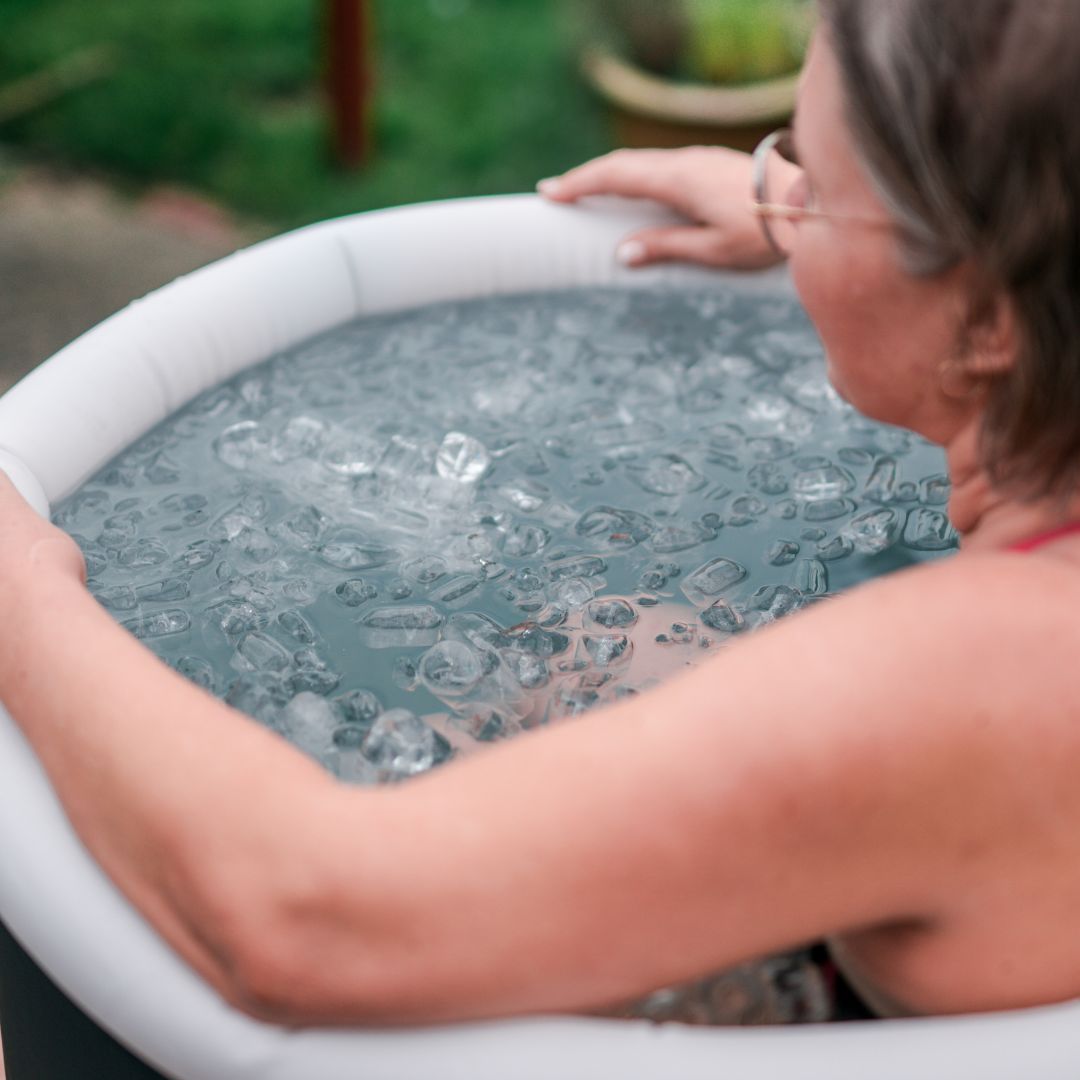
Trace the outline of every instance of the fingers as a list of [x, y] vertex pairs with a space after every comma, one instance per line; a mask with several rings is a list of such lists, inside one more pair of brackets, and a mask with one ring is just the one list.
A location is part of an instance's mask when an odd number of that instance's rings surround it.
[[666, 194], [657, 164], [655, 151], [617, 150], [572, 169], [563, 175], [540, 181], [537, 186], [538, 193], [552, 201], [570, 203], [584, 196], [606, 194], [635, 198], [659, 198], [663, 202]]
[[616, 252], [616, 257], [624, 266], [640, 267], [660, 262], [681, 261], [716, 267], [743, 269], [760, 269], [777, 261], [771, 251], [765, 251], [760, 237], [755, 235], [744, 237], [727, 233], [716, 227], [679, 226], [644, 230], [634, 234], [622, 242]]

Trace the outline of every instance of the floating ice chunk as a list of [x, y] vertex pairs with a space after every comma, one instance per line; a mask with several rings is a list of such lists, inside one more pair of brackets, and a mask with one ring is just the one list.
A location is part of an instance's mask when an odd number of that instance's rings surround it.
[[915, 550], [926, 551], [940, 551], [955, 547], [958, 542], [958, 537], [945, 514], [936, 510], [920, 507], [909, 512], [904, 530], [903, 539], [906, 546]]
[[365, 732], [374, 720], [383, 710], [383, 706], [377, 695], [372, 690], [361, 688], [343, 694], [334, 699], [334, 703], [340, 712], [345, 722], [362, 728]]
[[175, 668], [180, 674], [195, 684], [211, 692], [216, 692], [217, 680], [213, 666], [205, 658], [193, 656], [183, 656], [176, 661]]
[[372, 648], [413, 647], [434, 645], [438, 636], [438, 628], [443, 624], [443, 616], [431, 605], [381, 607], [368, 612], [360, 621], [362, 639]]
[[842, 535], [848, 538], [856, 550], [862, 554], [872, 555], [881, 553], [893, 545], [899, 537], [901, 520], [899, 512], [891, 508], [886, 507], [867, 511], [853, 518], [842, 530]]
[[435, 732], [410, 710], [396, 708], [384, 712], [377, 717], [363, 744], [362, 753], [379, 770], [383, 778], [391, 780], [408, 777], [425, 771], [434, 765], [437, 751]]
[[461, 641], [445, 640], [436, 644], [421, 656], [418, 668], [419, 677], [426, 687], [439, 697], [457, 697], [465, 695], [474, 688], [484, 675], [483, 666], [475, 651]]
[[120, 551], [119, 560], [120, 564], [131, 569], [157, 566], [169, 560], [170, 554], [167, 548], [160, 541], [152, 539], [142, 539]]
[[587, 606], [587, 616], [592, 623], [607, 629], [625, 629], [631, 627], [637, 622], [638, 616], [633, 606], [625, 599], [605, 597], [594, 600]]
[[339, 584], [335, 590], [335, 594], [339, 601], [348, 607], [358, 607], [368, 600], [378, 597], [378, 590], [362, 578], [351, 578]]
[[491, 465], [491, 457], [486, 447], [476, 438], [460, 432], [452, 431], [445, 436], [437, 452], [435, 466], [439, 476], [457, 483], [470, 485], [475, 484], [486, 474]]
[[575, 524], [575, 531], [578, 535], [598, 538], [617, 548], [630, 547], [646, 539], [653, 533], [655, 526], [649, 517], [640, 513], [608, 506], [597, 506], [588, 511], [579, 518]]
[[671, 453], [654, 456], [644, 466], [631, 466], [628, 472], [638, 485], [648, 492], [664, 496], [677, 496], [699, 491], [707, 482], [707, 478], [699, 473], [694, 467], [681, 456]]
[[799, 554], [800, 546], [797, 542], [786, 539], [778, 539], [768, 549], [765, 556], [766, 563], [773, 566], [782, 566], [790, 564]]
[[434, 630], [443, 624], [443, 616], [431, 605], [418, 605], [410, 607], [380, 607], [369, 612], [361, 619], [361, 625], [374, 629], [397, 630]]
[[302, 415], [290, 418], [282, 429], [270, 439], [269, 456], [276, 464], [290, 462], [300, 458], [314, 458], [320, 450], [327, 428], [323, 422], [313, 417]]
[[801, 593], [796, 589], [781, 585], [773, 585], [760, 587], [752, 596], [747, 608], [758, 615], [758, 623], [771, 622], [798, 609], [801, 604]]
[[855, 486], [854, 477], [846, 470], [831, 464], [820, 467], [805, 469], [796, 474], [792, 486], [795, 497], [814, 502], [835, 499], [850, 492]]
[[291, 656], [284, 646], [267, 635], [258, 631], [254, 631], [245, 635], [238, 643], [234, 665], [252, 670], [283, 671], [291, 665]]
[[947, 475], [939, 474], [924, 478], [921, 485], [921, 499], [924, 503], [932, 505], [943, 505], [948, 503], [951, 492], [951, 484]]
[[319, 758], [328, 753], [334, 747], [333, 736], [342, 719], [333, 704], [317, 694], [305, 691], [295, 695], [283, 708], [277, 719], [283, 733], [291, 743], [308, 755]]
[[805, 595], [819, 595], [825, 593], [828, 588], [828, 579], [826, 567], [819, 559], [803, 559], [797, 564], [795, 574], [795, 584], [797, 589]]
[[382, 446], [373, 439], [362, 435], [343, 433], [335, 433], [329, 440], [322, 454], [322, 464], [331, 472], [344, 477], [355, 477], [370, 476], [374, 471], [382, 452]]
[[213, 448], [216, 455], [223, 464], [238, 470], [246, 470], [266, 455], [269, 443], [266, 433], [257, 421], [245, 420], [228, 426], [213, 442]]
[[851, 540], [843, 534], [838, 534], [831, 539], [818, 544], [817, 551], [817, 557], [826, 562], [839, 560], [845, 558], [853, 552], [854, 546]]
[[671, 554], [689, 550], [715, 538], [717, 530], [705, 527], [701, 522], [690, 522], [686, 523], [670, 522], [655, 529], [645, 545], [656, 554]]
[[805, 520], [812, 522], [821, 522], [833, 520], [851, 513], [856, 509], [856, 505], [852, 500], [844, 498], [830, 498], [812, 502], [808, 502], [804, 505], [803, 514]]
[[460, 601], [475, 591], [481, 583], [481, 579], [474, 575], [458, 575], [445, 582], [441, 583], [431, 590], [429, 595], [434, 602], [448, 604]]
[[500, 547], [505, 555], [513, 557], [522, 557], [534, 555], [540, 553], [546, 546], [550, 537], [549, 531], [543, 527], [526, 523], [518, 523], [510, 527], [502, 533], [500, 540]]
[[208, 540], [198, 540], [191, 543], [173, 559], [173, 566], [177, 569], [187, 571], [194, 571], [202, 568], [213, 562], [218, 550], [218, 545]]
[[298, 610], [285, 610], [278, 615], [278, 622], [286, 632], [297, 641], [303, 644], [313, 644], [317, 639], [317, 634], [309, 622]]
[[872, 501], [883, 503], [892, 502], [894, 495], [894, 488], [897, 477], [897, 463], [894, 457], [884, 456], [877, 460], [864, 486], [863, 491], [864, 496]]
[[408, 560], [401, 565], [401, 572], [403, 577], [408, 580], [414, 581], [422, 585], [428, 585], [442, 578], [447, 572], [447, 561], [440, 556], [434, 554], [421, 556]]
[[146, 640], [160, 638], [186, 632], [191, 626], [190, 616], [184, 611], [176, 609], [148, 614], [126, 621], [122, 624], [138, 638]]
[[747, 573], [746, 569], [735, 561], [725, 557], [716, 557], [703, 564], [683, 579], [680, 586], [683, 592], [692, 603], [699, 605], [708, 603], [745, 578]]
[[569, 611], [582, 607], [596, 594], [592, 585], [586, 578], [578, 577], [562, 578], [553, 584], [549, 591], [549, 598], [551, 602]]
[[609, 634], [605, 635], [584, 635], [583, 642], [586, 650], [593, 664], [602, 669], [629, 661], [633, 650], [632, 644], [627, 636], [622, 634]]
[[795, 451], [796, 444], [789, 439], [771, 436], [763, 436], [746, 439], [746, 449], [751, 459], [761, 462], [773, 462], [791, 456]]
[[551, 580], [557, 582], [566, 578], [575, 576], [582, 577], [592, 577], [601, 575], [607, 570], [607, 564], [604, 559], [595, 556], [578, 555], [564, 557], [549, 563], [547, 567]]
[[396, 557], [397, 553], [394, 549], [373, 541], [363, 534], [351, 529], [339, 529], [319, 549], [320, 559], [332, 566], [347, 570], [361, 570], [375, 568], [386, 564]]
[[725, 599], [719, 599], [699, 614], [699, 618], [704, 625], [710, 629], [724, 633], [731, 634], [738, 633], [746, 629], [746, 622], [741, 611]]
[[787, 477], [783, 469], [771, 462], [763, 462], [751, 467], [748, 474], [748, 479], [751, 485], [767, 495], [779, 495], [787, 492], [789, 485]]
[[139, 605], [134, 586], [128, 585], [116, 585], [118, 586], [98, 587], [93, 590], [96, 599], [106, 608], [116, 611], [128, 611], [133, 610]]
[[547, 663], [542, 657], [534, 653], [518, 649], [506, 649], [501, 654], [503, 662], [519, 685], [526, 690], [535, 690], [547, 684], [550, 677]]

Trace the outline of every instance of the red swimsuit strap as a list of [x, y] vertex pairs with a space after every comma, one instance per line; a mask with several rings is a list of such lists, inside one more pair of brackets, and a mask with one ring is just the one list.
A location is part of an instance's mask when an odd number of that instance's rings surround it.
[[1009, 550], [1017, 552], [1029, 552], [1064, 536], [1080, 532], [1080, 522], [1074, 522], [1009, 546]]

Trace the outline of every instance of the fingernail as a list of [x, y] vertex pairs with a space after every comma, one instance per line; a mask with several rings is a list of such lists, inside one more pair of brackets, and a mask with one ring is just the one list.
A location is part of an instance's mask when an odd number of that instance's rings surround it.
[[551, 177], [539, 181], [536, 186], [538, 191], [542, 194], [549, 195], [553, 195], [557, 194], [561, 186], [561, 180], [556, 177]]
[[615, 256], [618, 262], [625, 266], [636, 266], [645, 260], [646, 250], [644, 244], [636, 240], [626, 240], [616, 250]]

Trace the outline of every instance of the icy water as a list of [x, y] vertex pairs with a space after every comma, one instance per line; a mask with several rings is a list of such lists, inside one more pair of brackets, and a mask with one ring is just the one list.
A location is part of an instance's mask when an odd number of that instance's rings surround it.
[[529, 725], [580, 712], [638, 688], [630, 630], [662, 605], [681, 605], [655, 637], [676, 669], [744, 633], [868, 577], [946, 554], [957, 541], [944, 513], [949, 491], [941, 452], [914, 436], [861, 419], [827, 387], [819, 342], [796, 303], [719, 293], [588, 290], [447, 304], [357, 321], [209, 390], [122, 454], [56, 509], [55, 520], [76, 536], [86, 556], [92, 593], [129, 629], [176, 669], [280, 733], [348, 782], [400, 780]]

